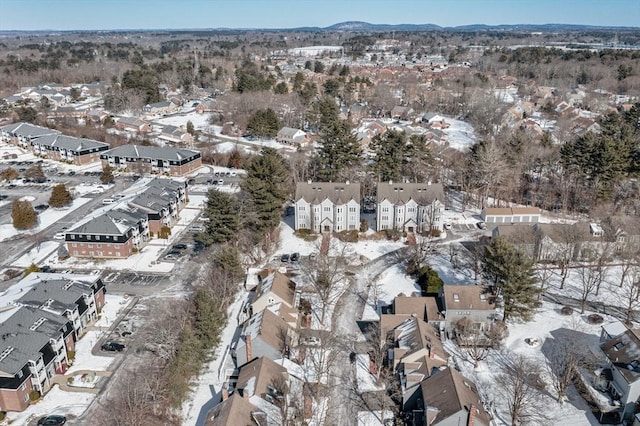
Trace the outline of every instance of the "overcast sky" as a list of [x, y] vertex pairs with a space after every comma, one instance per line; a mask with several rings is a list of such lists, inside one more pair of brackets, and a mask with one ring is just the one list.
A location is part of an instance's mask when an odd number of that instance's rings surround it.
[[556, 23], [640, 27], [640, 0], [172, 0], [1, 0], [0, 30], [74, 30], [216, 28], [289, 28], [305, 26], [328, 26], [339, 22], [356, 20], [374, 23], [399, 24], [403, 23], [416, 24], [432, 23], [442, 26], [453, 26], [471, 24], [533, 24]]

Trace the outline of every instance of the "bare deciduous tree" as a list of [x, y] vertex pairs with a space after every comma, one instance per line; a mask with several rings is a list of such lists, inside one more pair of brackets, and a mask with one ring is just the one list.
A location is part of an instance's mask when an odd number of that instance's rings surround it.
[[497, 378], [497, 391], [506, 405], [507, 412], [512, 426], [516, 426], [531, 422], [539, 421], [545, 418], [544, 410], [540, 410], [543, 386], [540, 377], [542, 372], [540, 366], [535, 362], [520, 354], [514, 354], [506, 359], [502, 366], [500, 375]]
[[455, 325], [456, 340], [461, 348], [473, 362], [474, 368], [478, 368], [480, 362], [487, 358], [489, 352], [489, 348], [491, 344], [484, 330], [467, 317], [463, 317], [456, 322]]
[[581, 286], [580, 289], [581, 313], [582, 315], [585, 310], [587, 301], [590, 295], [593, 294], [600, 285], [602, 279], [602, 275], [596, 266], [588, 264], [583, 264], [577, 268]]
[[551, 377], [553, 387], [557, 394], [557, 402], [562, 405], [566, 396], [568, 389], [571, 384], [575, 374], [577, 374], [577, 368], [582, 364], [584, 357], [584, 351], [578, 347], [576, 342], [571, 339], [557, 338], [552, 339], [547, 339], [549, 346], [549, 352], [547, 355], [547, 368]]

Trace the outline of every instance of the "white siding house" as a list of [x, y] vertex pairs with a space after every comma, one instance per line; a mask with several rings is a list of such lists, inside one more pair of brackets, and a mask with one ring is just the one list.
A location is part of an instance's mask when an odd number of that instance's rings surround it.
[[444, 193], [442, 184], [418, 183], [394, 183], [390, 181], [386, 183], [379, 183], [377, 189], [377, 231], [391, 229], [412, 232], [422, 232], [432, 229], [443, 230]]
[[295, 206], [295, 229], [308, 229], [314, 232], [339, 232], [353, 230], [359, 230], [360, 224], [360, 185], [349, 183], [317, 183], [307, 182], [298, 184], [296, 189]]

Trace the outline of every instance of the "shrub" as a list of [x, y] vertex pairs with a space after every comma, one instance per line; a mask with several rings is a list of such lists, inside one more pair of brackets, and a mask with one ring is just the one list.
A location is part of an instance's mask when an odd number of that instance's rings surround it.
[[134, 254], [139, 252], [139, 249], [135, 247], [132, 248], [132, 253], [134, 253]]
[[162, 239], [168, 239], [171, 234], [171, 229], [167, 226], [162, 226], [160, 231], [158, 237]]
[[356, 230], [352, 230], [350, 231], [344, 231], [334, 234], [340, 241], [347, 242], [357, 242], [358, 240], [358, 231]]
[[73, 361], [75, 358], [75, 351], [69, 350], [67, 352], [67, 358], [71, 361]]
[[41, 395], [39, 391], [35, 390], [34, 390], [29, 393], [29, 398], [31, 402], [35, 402], [35, 401], [39, 400]]
[[572, 308], [568, 306], [563, 306], [560, 311], [561, 314], [564, 315], [570, 315], [574, 312], [573, 308]]
[[440, 289], [444, 284], [442, 280], [439, 276], [437, 272], [428, 266], [423, 266], [418, 272], [418, 278], [417, 280], [422, 290], [423, 294], [429, 294], [438, 293]]
[[0, 411], [0, 421], [4, 421], [6, 417], [6, 412], [2, 411], [1, 413]]
[[24, 272], [24, 275], [25, 277], [31, 273], [36, 272], [41, 272], [41, 270], [38, 266], [33, 263], [27, 267]]
[[5, 280], [9, 280], [21, 275], [21, 271], [20, 271], [17, 269], [7, 269], [4, 273]]
[[368, 223], [366, 220], [362, 219], [360, 222], [360, 232], [365, 233], [363, 232], [367, 232], [369, 228]]
[[72, 377], [68, 377], [67, 380], [67, 384], [70, 385], [74, 382], [74, 378]]
[[386, 229], [388, 230], [384, 230], [384, 232], [386, 236], [387, 239], [395, 241], [399, 240], [401, 234], [400, 231], [392, 229]]
[[601, 315], [597, 314], [592, 314], [588, 316], [588, 320], [589, 324], [595, 324], [595, 325], [603, 323], [604, 319]]

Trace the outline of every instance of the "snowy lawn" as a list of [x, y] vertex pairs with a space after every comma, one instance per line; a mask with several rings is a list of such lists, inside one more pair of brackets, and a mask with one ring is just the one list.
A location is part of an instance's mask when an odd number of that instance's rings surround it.
[[[601, 325], [592, 325], [587, 322], [587, 314], [583, 315], [576, 313], [566, 316], [560, 314], [560, 305], [545, 303], [529, 323], [509, 323], [509, 335], [505, 340], [503, 347], [500, 351], [491, 351], [488, 358], [480, 363], [478, 369], [473, 369], [473, 363], [451, 342], [445, 342], [445, 349], [455, 358], [455, 363], [465, 376], [475, 381], [481, 396], [487, 406], [494, 407], [494, 418], [497, 425], [510, 424], [505, 412], [505, 406], [499, 395], [496, 380], [501, 371], [500, 366], [506, 356], [511, 353], [524, 355], [545, 369], [546, 358], [544, 352], [549, 349], [546, 340], [556, 338], [564, 339], [568, 332], [585, 350], [599, 355], [599, 340]], [[547, 383], [546, 391], [541, 398], [540, 405], [551, 419], [561, 419], [564, 426], [594, 425], [598, 424], [590, 412], [584, 400], [574, 391], [569, 393], [569, 401], [560, 406], [555, 400], [555, 392], [550, 383]], [[537, 339], [538, 343], [531, 346], [525, 342], [526, 337]], [[605, 316], [605, 324], [615, 319]]]
[[58, 386], [54, 386], [41, 400], [34, 405], [32, 405], [22, 412], [8, 412], [6, 418], [11, 424], [20, 425], [24, 425], [35, 424], [35, 420], [43, 416], [57, 414], [61, 415], [78, 417], [85, 411], [95, 396], [96, 395], [90, 393], [68, 392], [60, 390]]
[[47, 228], [81, 206], [90, 201], [90, 198], [75, 198], [71, 206], [63, 208], [50, 208], [38, 215], [39, 222], [35, 228], [27, 231], [19, 231], [14, 228], [12, 224], [0, 225], [0, 241], [4, 241], [16, 236], [19, 234], [23, 235], [29, 235], [37, 233]]
[[370, 358], [368, 354], [356, 354], [356, 372], [357, 388], [358, 392], [368, 392], [384, 390], [384, 386], [376, 383], [376, 378], [370, 371]]
[[60, 243], [53, 241], [46, 241], [38, 246], [33, 248], [13, 263], [12, 266], [25, 268], [32, 264], [38, 265], [45, 259], [58, 249]]

